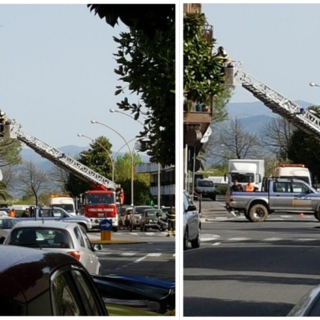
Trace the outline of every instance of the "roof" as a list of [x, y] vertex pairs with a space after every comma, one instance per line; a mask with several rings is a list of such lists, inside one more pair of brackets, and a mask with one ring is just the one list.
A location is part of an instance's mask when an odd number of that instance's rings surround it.
[[74, 227], [75, 225], [75, 223], [67, 223], [62, 221], [52, 220], [33, 220], [31, 217], [30, 220], [20, 220], [16, 227], [28, 226], [31, 227], [40, 227], [55, 228], [66, 229], [70, 227]]
[[0, 245], [0, 256], [6, 259], [0, 259], [0, 288], [6, 288], [6, 290], [1, 290], [0, 295], [9, 297], [22, 302], [28, 301], [40, 294], [40, 293], [49, 289], [49, 278], [51, 274], [56, 268], [71, 263], [80, 265], [74, 258], [68, 255], [60, 253], [44, 251], [38, 249], [34, 249], [23, 247]]

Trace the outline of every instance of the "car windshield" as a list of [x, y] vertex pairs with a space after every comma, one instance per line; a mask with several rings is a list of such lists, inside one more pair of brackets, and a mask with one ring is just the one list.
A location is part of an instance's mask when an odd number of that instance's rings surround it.
[[146, 212], [145, 215], [146, 217], [151, 218], [156, 218], [157, 216], [156, 217], [157, 212]]
[[50, 228], [36, 227], [26, 227], [22, 228], [14, 228], [9, 236], [9, 245], [31, 246], [33, 247], [56, 248], [73, 248], [72, 240], [70, 235], [67, 230], [63, 229]]
[[211, 181], [201, 180], [203, 181], [198, 181], [198, 186], [201, 187], [213, 187], [213, 182]]
[[142, 214], [144, 210], [149, 209], [150, 209], [150, 206], [147, 206], [143, 207], [136, 207], [135, 210], [135, 214], [141, 215]]
[[0, 229], [12, 229], [14, 225], [18, 223], [20, 221], [16, 219], [0, 219]]
[[110, 204], [115, 203], [114, 193], [100, 193], [98, 194], [86, 194], [85, 197], [85, 202], [90, 205], [91, 204]]

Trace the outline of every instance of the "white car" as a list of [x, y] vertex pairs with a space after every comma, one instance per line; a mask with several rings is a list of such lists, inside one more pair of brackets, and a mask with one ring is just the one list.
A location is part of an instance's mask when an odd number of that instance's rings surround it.
[[46, 251], [50, 251], [66, 253], [80, 261], [90, 274], [100, 274], [101, 266], [95, 251], [101, 249], [101, 245], [96, 245], [93, 247], [87, 235], [78, 224], [56, 221], [42, 220], [44, 221], [26, 220], [16, 224], [7, 237], [4, 242], [4, 245], [14, 245], [38, 248]]
[[183, 191], [183, 220], [184, 250], [188, 249], [188, 243], [191, 242], [192, 248], [196, 248], [200, 247], [200, 239], [201, 223], [199, 213], [196, 207], [187, 192]]

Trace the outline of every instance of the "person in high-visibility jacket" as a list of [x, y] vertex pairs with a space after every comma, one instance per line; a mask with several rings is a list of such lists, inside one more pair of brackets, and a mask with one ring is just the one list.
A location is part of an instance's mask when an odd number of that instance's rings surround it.
[[254, 190], [254, 186], [251, 181], [251, 178], [246, 186], [246, 191], [249, 192], [253, 192]]
[[15, 210], [12, 208], [9, 213], [9, 217], [13, 217], [14, 219], [15, 215]]
[[167, 237], [169, 237], [171, 235], [175, 236], [175, 208], [170, 208], [172, 209], [168, 210], [166, 214], [168, 223], [168, 230]]

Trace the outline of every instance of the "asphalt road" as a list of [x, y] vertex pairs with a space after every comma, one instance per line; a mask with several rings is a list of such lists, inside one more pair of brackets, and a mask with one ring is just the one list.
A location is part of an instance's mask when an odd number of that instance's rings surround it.
[[203, 201], [202, 206], [202, 216], [201, 247], [197, 249], [190, 249], [184, 252], [184, 316], [227, 316], [231, 317], [264, 316], [286, 316], [295, 303], [311, 288], [320, 283], [320, 223], [311, 215], [272, 214], [264, 223], [252, 223], [242, 217], [236, 218], [223, 209], [223, 203], [208, 201]]
[[[102, 268], [102, 274], [136, 275], [175, 281], [175, 237], [166, 237], [167, 233], [158, 231], [142, 232], [131, 232], [127, 230], [122, 230], [117, 232], [112, 232], [112, 242], [107, 244], [102, 244], [102, 250], [97, 252]], [[93, 241], [97, 241], [101, 238], [99, 232], [89, 232], [89, 238]]]

